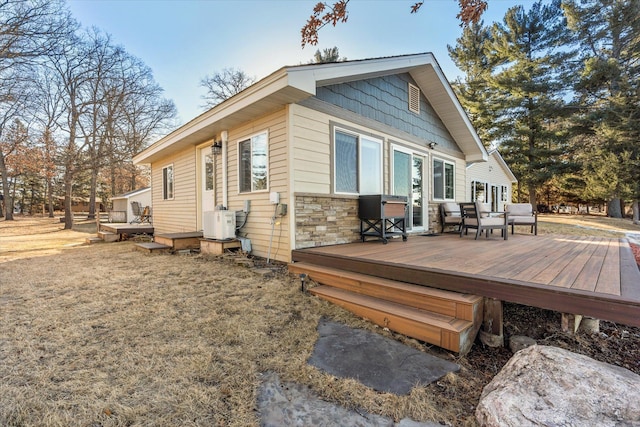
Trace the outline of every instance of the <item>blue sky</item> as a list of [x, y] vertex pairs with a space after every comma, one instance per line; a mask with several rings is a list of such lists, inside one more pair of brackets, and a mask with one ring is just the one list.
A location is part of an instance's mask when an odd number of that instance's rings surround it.
[[[238, 68], [259, 80], [285, 65], [295, 65], [309, 62], [316, 50], [337, 46], [342, 57], [357, 59], [427, 52], [432, 51], [450, 81], [460, 74], [448, 56], [447, 45], [454, 45], [462, 31], [457, 20], [458, 5], [456, 0], [426, 0], [418, 14], [410, 14], [410, 7], [416, 0], [352, 0], [349, 4], [349, 19], [347, 23], [321, 30], [319, 45], [301, 48], [300, 31], [318, 0], [295, 0], [68, 0], [69, 8], [76, 19], [85, 27], [95, 26], [112, 35], [114, 42], [124, 46], [128, 52], [140, 58], [153, 70], [156, 81], [164, 88], [166, 97], [175, 101], [181, 123], [188, 121], [201, 113], [203, 89], [199, 85], [201, 78], [226, 68]], [[527, 8], [533, 1], [489, 0], [489, 8], [484, 17], [485, 23], [501, 20], [508, 8], [521, 3]]]

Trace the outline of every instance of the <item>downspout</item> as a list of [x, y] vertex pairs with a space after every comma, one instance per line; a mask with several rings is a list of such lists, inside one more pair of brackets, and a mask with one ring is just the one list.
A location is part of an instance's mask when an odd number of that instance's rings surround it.
[[228, 133], [226, 130], [221, 132], [222, 148], [222, 185], [223, 205], [225, 209], [228, 208], [228, 193], [227, 184], [228, 180], [227, 171], [227, 167], [228, 159], [227, 161], [228, 146]]

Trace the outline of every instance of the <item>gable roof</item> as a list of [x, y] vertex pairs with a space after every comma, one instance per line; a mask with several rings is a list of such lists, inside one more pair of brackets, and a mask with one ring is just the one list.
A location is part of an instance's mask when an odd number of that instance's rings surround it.
[[134, 164], [149, 163], [186, 148], [210, 140], [222, 131], [232, 128], [292, 103], [296, 103], [315, 95], [317, 87], [401, 73], [409, 73], [418, 85], [466, 157], [467, 162], [487, 161], [487, 153], [434, 56], [430, 53], [340, 62], [283, 67], [234, 96], [226, 100], [170, 133], [134, 157]]
[[151, 187], [145, 187], [137, 189], [115, 196], [112, 197], [111, 200], [126, 199], [132, 196], [140, 194], [151, 190]]
[[501, 167], [511, 182], [518, 182], [517, 178], [515, 176], [497, 149], [494, 149], [488, 152], [489, 156], [493, 157]]

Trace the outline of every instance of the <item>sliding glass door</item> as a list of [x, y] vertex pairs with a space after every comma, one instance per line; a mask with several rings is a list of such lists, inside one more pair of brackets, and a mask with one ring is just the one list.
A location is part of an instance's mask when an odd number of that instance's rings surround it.
[[392, 147], [392, 190], [394, 195], [406, 196], [408, 201], [408, 217], [407, 230], [423, 230], [425, 227], [426, 210], [424, 188], [425, 190], [424, 173], [425, 158], [421, 155], [400, 147]]

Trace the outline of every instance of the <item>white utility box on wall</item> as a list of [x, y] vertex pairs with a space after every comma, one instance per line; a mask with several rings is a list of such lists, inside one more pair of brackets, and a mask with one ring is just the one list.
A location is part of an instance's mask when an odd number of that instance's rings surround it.
[[236, 216], [235, 211], [223, 210], [217, 210], [211, 211], [204, 212], [203, 225], [203, 234], [204, 238], [222, 240], [232, 239], [235, 238]]

